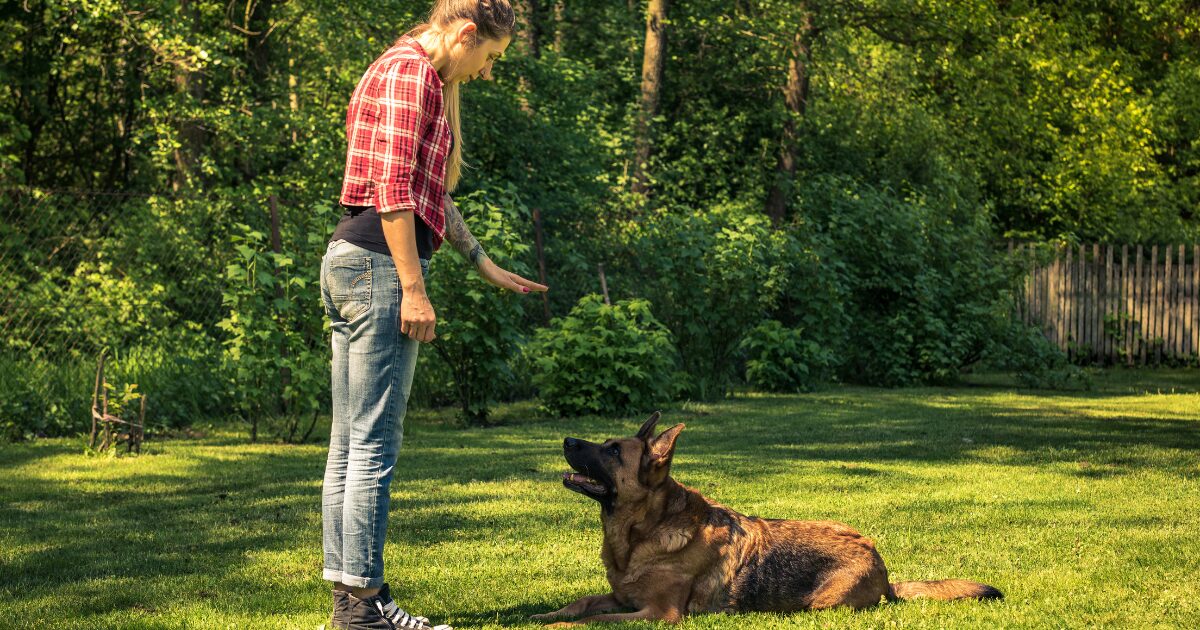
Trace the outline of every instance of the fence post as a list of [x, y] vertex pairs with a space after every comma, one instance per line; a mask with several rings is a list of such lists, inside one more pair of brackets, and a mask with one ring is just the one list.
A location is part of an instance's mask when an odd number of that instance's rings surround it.
[[1191, 289], [1190, 295], [1189, 318], [1191, 329], [1189, 337], [1189, 354], [1200, 353], [1200, 245], [1193, 245], [1192, 269], [1190, 285]]
[[1054, 341], [1059, 350], [1067, 350], [1067, 343], [1063, 341], [1067, 336], [1063, 334], [1062, 327], [1063, 294], [1062, 271], [1062, 247], [1055, 247], [1054, 254], [1054, 271], [1052, 271], [1052, 292], [1054, 292], [1052, 304], [1054, 304]]
[[1073, 360], [1078, 359], [1079, 350], [1082, 346], [1079, 323], [1079, 312], [1081, 304], [1080, 279], [1080, 272], [1076, 248], [1068, 246], [1068, 280], [1070, 289], [1068, 294], [1069, 304], [1069, 337], [1072, 347], [1070, 355]]
[[[535, 238], [536, 254], [538, 263], [539, 279], [539, 283], [546, 285], [545, 261], [543, 247], [543, 232], [539, 208], [533, 208], [532, 213], [535, 230]], [[548, 296], [547, 292], [542, 292], [544, 325], [550, 325], [550, 313], [548, 303]]]
[[[280, 219], [278, 208], [278, 200], [276, 194], [271, 194], [268, 198], [271, 228], [271, 244], [272, 250], [277, 257], [282, 254]], [[285, 415], [288, 411], [286, 397], [284, 393], [290, 384], [290, 369], [286, 364], [289, 354], [286, 342], [286, 337], [281, 336], [279, 344], [279, 353], [283, 363], [280, 367], [280, 381], [281, 385], [280, 398], [278, 402], [279, 408]], [[275, 298], [281, 301], [285, 299], [285, 288], [278, 274], [278, 267], [275, 260], [273, 260], [272, 273], [275, 278]]]
[[1200, 244], [1193, 246], [1191, 294], [1191, 302], [1190, 315], [1192, 327], [1191, 344], [1190, 350], [1194, 353], [1200, 353]]
[[1182, 244], [1177, 247], [1178, 255], [1176, 289], [1173, 297], [1174, 305], [1172, 311], [1175, 322], [1172, 349], [1173, 354], [1179, 358], [1186, 357], [1184, 350], [1185, 346], [1184, 339], [1186, 310], [1184, 306], [1184, 295], [1186, 288], [1186, 252]]
[[[1118, 331], [1119, 317], [1114, 317], [1116, 301], [1113, 295], [1114, 274], [1113, 261], [1113, 248], [1111, 244], [1105, 244], [1105, 281], [1103, 299], [1105, 305], [1102, 326], [1102, 331], [1104, 342], [1104, 364], [1108, 365], [1114, 363], [1113, 359], [1115, 342], [1115, 335], [1110, 335], [1106, 324], [1111, 321], [1113, 334]], [[1119, 291], [1117, 297], [1119, 298]]]
[[609, 297], [603, 263], [598, 263], [599, 278], [602, 290], [604, 301], [606, 305], [611, 305]]
[[1121, 319], [1123, 335], [1122, 342], [1122, 348], [1124, 352], [1124, 358], [1126, 365], [1132, 365], [1131, 353], [1133, 328], [1132, 307], [1132, 282], [1129, 274], [1128, 257], [1129, 251], [1128, 244], [1123, 244], [1121, 260], [1121, 283], [1122, 299], [1121, 304], [1124, 308]]

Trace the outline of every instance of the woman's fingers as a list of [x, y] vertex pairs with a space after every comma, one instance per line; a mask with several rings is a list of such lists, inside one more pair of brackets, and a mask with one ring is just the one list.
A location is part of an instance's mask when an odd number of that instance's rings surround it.
[[507, 272], [513, 281], [520, 286], [525, 287], [534, 292], [543, 292], [548, 291], [548, 287], [544, 285], [537, 283], [511, 272]]
[[527, 292], [523, 286], [519, 284], [516, 280], [519, 277], [507, 271], [501, 270], [502, 272], [501, 276], [504, 287], [512, 291], [520, 293], [523, 292]]
[[435, 338], [436, 316], [427, 300], [423, 301], [417, 297], [410, 299], [405, 297], [402, 303], [400, 321], [400, 333], [420, 342], [428, 342]]
[[498, 272], [495, 284], [503, 288], [520, 293], [529, 293], [530, 291], [541, 292], [547, 291], [548, 287], [529, 280], [519, 275], [497, 267]]
[[402, 334], [421, 342], [427, 343], [433, 340], [436, 336], [435, 332], [436, 322], [423, 322], [402, 320], [401, 327]]

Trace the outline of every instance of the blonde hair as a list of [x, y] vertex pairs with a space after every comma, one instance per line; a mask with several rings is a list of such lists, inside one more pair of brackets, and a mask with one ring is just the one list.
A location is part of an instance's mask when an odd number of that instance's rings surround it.
[[[459, 21], [466, 20], [475, 23], [477, 30], [473, 46], [479, 44], [479, 38], [498, 40], [512, 35], [515, 24], [515, 15], [508, 0], [436, 0], [426, 21], [410, 30], [406, 35], [414, 37], [433, 27], [442, 30]], [[443, 103], [445, 114], [454, 138], [452, 149], [447, 161], [444, 182], [447, 193], [456, 188], [465, 164], [462, 156], [464, 143], [461, 131], [460, 100], [460, 85], [456, 82], [443, 84]]]

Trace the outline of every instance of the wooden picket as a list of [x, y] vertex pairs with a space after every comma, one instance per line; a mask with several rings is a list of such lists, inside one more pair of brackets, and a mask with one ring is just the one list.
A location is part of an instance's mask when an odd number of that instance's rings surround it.
[[1121, 245], [1119, 253], [1112, 244], [1094, 244], [1065, 247], [1039, 262], [1039, 246], [1009, 243], [1008, 252], [1027, 269], [1018, 314], [1028, 324], [1040, 326], [1047, 338], [1075, 359], [1107, 364], [1146, 364], [1195, 359], [1200, 353], [1200, 244], [1159, 246]]

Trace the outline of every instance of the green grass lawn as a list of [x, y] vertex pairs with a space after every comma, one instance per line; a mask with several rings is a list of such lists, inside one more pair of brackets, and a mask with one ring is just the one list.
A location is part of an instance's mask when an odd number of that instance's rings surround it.
[[[1093, 391], [1066, 393], [1017, 390], [1002, 379], [983, 379], [965, 387], [892, 390], [847, 387], [794, 396], [743, 395], [715, 404], [687, 404], [666, 410], [663, 426], [685, 421], [673, 469], [675, 478], [742, 512], [762, 516], [845, 521], [876, 541], [894, 581], [966, 577], [995, 585], [1008, 596], [1000, 602], [904, 602], [857, 612], [841, 610], [787, 615], [701, 616], [686, 619], [686, 628], [881, 627], [1196, 627], [1200, 617], [1200, 371], [1121, 371], [1099, 375]], [[78, 438], [0, 446], [0, 627], [316, 628], [328, 618], [329, 585], [320, 579], [320, 487], [325, 447], [246, 443], [243, 432], [215, 430], [199, 438], [150, 442], [141, 457], [87, 457]], [[388, 578], [402, 606], [458, 627], [540, 627], [526, 618], [607, 589], [599, 553], [598, 506], [560, 486], [561, 440], [566, 435], [595, 439], [633, 433], [643, 418], [554, 420], [538, 417], [527, 404], [500, 409], [506, 425], [487, 429], [456, 429], [451, 411], [411, 414], [395, 483], [386, 557]]]

